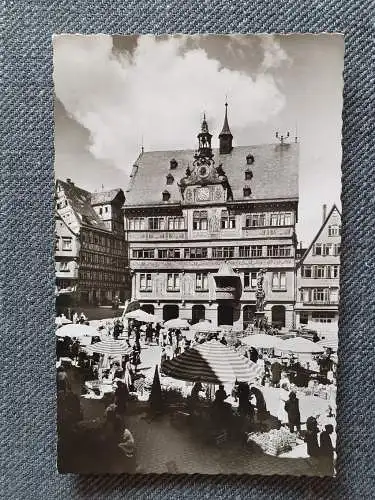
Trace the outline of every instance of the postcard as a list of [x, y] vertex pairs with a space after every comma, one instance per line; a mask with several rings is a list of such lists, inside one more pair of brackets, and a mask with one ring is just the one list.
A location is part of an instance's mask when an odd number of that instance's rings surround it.
[[238, 474], [334, 476], [336, 459], [336, 394], [341, 236], [341, 126], [344, 41], [341, 35], [144, 35], [124, 36], [64, 34], [53, 37], [55, 108], [55, 259], [57, 419], [59, 473], [109, 473]]

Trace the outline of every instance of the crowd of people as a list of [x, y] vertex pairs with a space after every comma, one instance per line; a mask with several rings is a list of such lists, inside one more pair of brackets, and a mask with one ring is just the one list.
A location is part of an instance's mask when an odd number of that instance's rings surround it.
[[[253, 362], [261, 367], [263, 375], [257, 384], [251, 385], [237, 381], [231, 392], [227, 393], [224, 386], [220, 385], [213, 396], [207, 397], [202, 382], [196, 379], [187, 402], [192, 415], [199, 415], [202, 399], [210, 400], [209, 413], [213, 428], [223, 428], [230, 432], [234, 429], [243, 432], [255, 428], [266, 430], [265, 422], [269, 414], [261, 386], [268, 386], [279, 390], [279, 410], [277, 417], [280, 426], [286, 426], [291, 433], [295, 433], [306, 442], [307, 452], [310, 457], [317, 460], [325, 475], [332, 475], [334, 468], [334, 448], [331, 438], [334, 428], [334, 416], [331, 409], [324, 423], [311, 416], [305, 422], [301, 422], [300, 403], [296, 393], [298, 388], [308, 387], [313, 383], [312, 378], [317, 378], [325, 384], [335, 385], [334, 366], [330, 350], [306, 363], [291, 355], [283, 358], [275, 357], [274, 352], [253, 348], [244, 350], [239, 337], [233, 344], [234, 349], [241, 350]], [[135, 470], [135, 445], [133, 437], [126, 425], [127, 409], [133, 393], [139, 389], [143, 377], [139, 372], [142, 348], [141, 343], [145, 346], [159, 345], [161, 368], [165, 360], [174, 358], [196, 344], [215, 338], [224, 345], [229, 344], [225, 334], [192, 335], [183, 329], [168, 329], [159, 324], [143, 324], [135, 320], [128, 320], [125, 328], [123, 320], [116, 319], [98, 326], [98, 336], [92, 338], [92, 343], [101, 340], [100, 333], [127, 342], [130, 352], [121, 356], [106, 356], [99, 353], [90, 353], [81, 346], [78, 339], [66, 337], [57, 341], [57, 358], [70, 358], [74, 366], [80, 369], [84, 380], [95, 380], [113, 386], [102, 420], [100, 435], [105, 437], [107, 450], [122, 450], [127, 470]], [[83, 421], [78, 397], [73, 392], [65, 370], [61, 365], [57, 371], [58, 400], [61, 429], [71, 428]], [[73, 313], [73, 323], [87, 324], [87, 318], [82, 314]], [[103, 394], [99, 386], [84, 390], [102, 399]], [[234, 426], [233, 416], [240, 419]], [[233, 410], [233, 400], [236, 404]]]

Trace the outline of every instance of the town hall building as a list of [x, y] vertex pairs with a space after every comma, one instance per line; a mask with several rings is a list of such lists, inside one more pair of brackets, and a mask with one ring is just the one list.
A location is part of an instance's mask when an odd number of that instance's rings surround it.
[[290, 328], [294, 326], [296, 239], [295, 228], [298, 218], [298, 144], [281, 137], [275, 144], [235, 146], [228, 121], [228, 111], [226, 103], [223, 129], [218, 136], [219, 148], [214, 148], [206, 117], [202, 121], [198, 139], [197, 149], [173, 151], [142, 151], [133, 167], [124, 203], [125, 237], [129, 252], [129, 262], [132, 278], [132, 300], [138, 301], [144, 309], [166, 320], [177, 317], [189, 319], [194, 323], [204, 318], [211, 320], [214, 325], [230, 324], [241, 329], [253, 321], [256, 305], [257, 272], [264, 269], [265, 314], [270, 324]]

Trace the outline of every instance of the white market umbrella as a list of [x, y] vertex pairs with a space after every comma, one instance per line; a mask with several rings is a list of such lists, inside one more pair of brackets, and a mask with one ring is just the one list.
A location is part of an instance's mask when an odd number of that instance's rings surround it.
[[165, 322], [163, 326], [169, 329], [188, 329], [191, 327], [190, 326], [189, 322], [185, 319], [175, 318], [177, 319], [172, 319]]
[[125, 341], [115, 340], [113, 338], [109, 338], [101, 341], [86, 347], [86, 350], [90, 353], [95, 353], [113, 356], [128, 354], [132, 353], [132, 348], [128, 346], [128, 345]]
[[68, 337], [72, 338], [89, 337], [98, 336], [97, 330], [92, 326], [81, 324], [68, 324], [63, 326], [56, 331], [56, 335], [60, 337]]
[[249, 335], [241, 339], [241, 343], [247, 346], [256, 348], [273, 349], [283, 349], [284, 341], [277, 337], [271, 335], [263, 334], [256, 334], [252, 335]]
[[216, 332], [220, 330], [218, 327], [214, 327], [209, 321], [201, 321], [191, 326], [190, 329], [199, 332], [203, 333]]
[[65, 317], [56, 317], [55, 320], [55, 324], [58, 326], [60, 326], [68, 324], [72, 324], [72, 321]]
[[309, 340], [301, 337], [294, 337], [296, 338], [291, 338], [284, 341], [279, 349], [283, 351], [287, 351], [295, 353], [304, 354], [320, 353], [324, 352], [324, 348]]
[[150, 314], [146, 312], [141, 309], [139, 309], [125, 314], [124, 317], [127, 319], [134, 319], [140, 322], [151, 323], [157, 323], [162, 321], [156, 316], [152, 314]]

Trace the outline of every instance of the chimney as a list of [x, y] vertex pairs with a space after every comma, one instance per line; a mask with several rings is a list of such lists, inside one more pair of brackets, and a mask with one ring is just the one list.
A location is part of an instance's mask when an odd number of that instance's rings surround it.
[[71, 183], [71, 179], [69, 177], [68, 179], [67, 177], [66, 182], [70, 184]]
[[303, 246], [302, 245], [302, 241], [300, 241], [300, 250], [302, 250]]
[[322, 219], [322, 221], [323, 225], [326, 220], [327, 214], [327, 205], [325, 204], [323, 204]]

